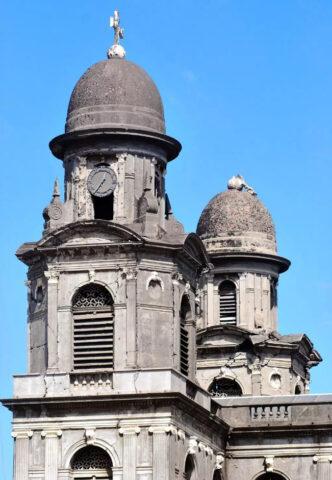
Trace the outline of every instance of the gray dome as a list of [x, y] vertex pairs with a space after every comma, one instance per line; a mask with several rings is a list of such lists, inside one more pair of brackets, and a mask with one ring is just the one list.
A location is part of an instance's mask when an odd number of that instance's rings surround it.
[[203, 211], [200, 217], [197, 228], [197, 233], [203, 240], [207, 249], [210, 253], [235, 252], [250, 252], [276, 254], [276, 241], [275, 230], [272, 218], [269, 212], [256, 195], [248, 191], [230, 189], [217, 195], [211, 200]]
[[111, 59], [97, 63], [88, 69], [76, 84], [71, 96], [68, 109], [66, 127], [66, 133], [80, 130], [102, 128], [123, 128], [161, 133], [165, 133], [165, 128], [163, 107], [160, 95], [156, 86], [152, 80], [143, 69], [131, 62], [120, 58], [111, 58]]

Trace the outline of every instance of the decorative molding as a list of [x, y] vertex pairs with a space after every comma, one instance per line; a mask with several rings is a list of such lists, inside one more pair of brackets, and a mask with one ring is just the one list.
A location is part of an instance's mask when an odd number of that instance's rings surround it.
[[41, 433], [41, 437], [44, 438], [60, 438], [62, 435], [62, 430], [51, 430], [47, 431], [43, 430]]
[[315, 454], [312, 459], [314, 464], [321, 463], [328, 463], [332, 464], [332, 454], [328, 455], [321, 455]]
[[118, 431], [120, 435], [132, 435], [136, 434], [137, 435], [139, 434], [141, 430], [140, 427], [136, 426], [131, 426], [129, 427], [120, 427]]
[[197, 452], [198, 448], [198, 444], [197, 437], [195, 436], [190, 436], [188, 444], [189, 448], [188, 449], [188, 454], [195, 455]]
[[139, 269], [137, 268], [125, 268], [127, 267], [123, 268], [123, 277], [127, 279], [128, 281], [132, 280], [136, 280], [137, 278], [138, 273]]
[[26, 431], [13, 431], [11, 435], [15, 440], [20, 439], [31, 439], [33, 435], [33, 431], [32, 430], [28, 430]]
[[45, 271], [44, 272], [45, 277], [47, 278], [49, 284], [57, 284], [59, 279], [60, 273], [58, 270], [53, 267], [49, 267], [49, 269]]
[[266, 472], [273, 472], [274, 470], [274, 456], [270, 455], [272, 456], [266, 456], [264, 460], [264, 464]]
[[182, 440], [183, 442], [185, 439], [185, 432], [183, 430], [179, 429], [178, 428], [177, 434], [178, 440]]
[[92, 429], [86, 429], [85, 432], [85, 437], [87, 445], [94, 445], [96, 440], [96, 432], [94, 428], [90, 428]]
[[148, 278], [146, 282], [146, 290], [148, 290], [149, 286], [151, 281], [155, 281], [160, 283], [161, 289], [163, 292], [164, 290], [164, 283], [160, 276], [159, 275], [157, 271], [153, 271], [149, 277]]
[[224, 460], [225, 462], [225, 457], [223, 452], [219, 452], [216, 454], [215, 465], [215, 469], [220, 470], [223, 468]]
[[207, 446], [205, 448], [205, 452], [206, 456], [208, 456], [212, 458], [213, 454], [213, 451], [211, 447]]
[[205, 451], [206, 447], [206, 445], [202, 442], [198, 442], [198, 451], [202, 452]]
[[96, 274], [95, 270], [91, 269], [92, 270], [89, 270], [88, 274], [89, 278], [89, 282], [94, 283], [95, 281]]
[[148, 430], [149, 433], [152, 434], [159, 433], [163, 433], [173, 435], [171, 434], [176, 435], [178, 434], [178, 430], [172, 425], [158, 425], [154, 426], [150, 426]]

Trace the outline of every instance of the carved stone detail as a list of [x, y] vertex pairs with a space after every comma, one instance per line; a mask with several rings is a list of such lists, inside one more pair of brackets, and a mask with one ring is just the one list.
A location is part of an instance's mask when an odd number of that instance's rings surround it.
[[12, 432], [12, 436], [15, 440], [20, 439], [31, 439], [33, 435], [33, 431], [31, 430], [25, 431], [21, 431], [17, 430], [19, 431], [14, 431]]
[[266, 456], [264, 460], [264, 464], [266, 472], [273, 472], [274, 470], [274, 456]]
[[94, 445], [95, 443], [96, 437], [96, 433], [94, 428], [90, 429], [86, 429], [85, 432], [85, 437], [87, 445]]

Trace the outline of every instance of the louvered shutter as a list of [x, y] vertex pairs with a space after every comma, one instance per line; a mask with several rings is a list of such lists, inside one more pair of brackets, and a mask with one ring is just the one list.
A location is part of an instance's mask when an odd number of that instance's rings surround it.
[[237, 310], [236, 299], [236, 288], [234, 284], [229, 281], [225, 281], [220, 285], [219, 290], [219, 301], [220, 323], [223, 324], [228, 324], [235, 325], [236, 323]]

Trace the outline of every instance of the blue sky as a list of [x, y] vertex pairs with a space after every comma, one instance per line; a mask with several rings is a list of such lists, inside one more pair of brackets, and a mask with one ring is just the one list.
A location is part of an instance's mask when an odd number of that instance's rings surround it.
[[[183, 150], [179, 158], [168, 167], [167, 188], [175, 213], [184, 223], [188, 231], [195, 230], [200, 213], [211, 197], [226, 187], [227, 180], [234, 174], [241, 173], [270, 210], [276, 223], [280, 254], [292, 260], [292, 268], [280, 279], [279, 300], [279, 324], [281, 333], [306, 332], [324, 358], [324, 362], [312, 371], [312, 393], [330, 391], [332, 359], [330, 336], [332, 324], [330, 302], [332, 290], [330, 243], [331, 232], [332, 82], [332, 4], [330, 0], [195, 0], [174, 0], [162, 1], [118, 0], [117, 4], [104, 0], [11, 1], [2, 4], [0, 119], [1, 158], [0, 195], [1, 209], [1, 284], [2, 328], [0, 355], [1, 397], [11, 396], [11, 374], [26, 372], [26, 308], [25, 267], [13, 256], [20, 243], [40, 239], [42, 228], [42, 210], [49, 201], [54, 178], [63, 176], [61, 162], [52, 157], [48, 148], [49, 140], [63, 131], [68, 100], [75, 83], [88, 66], [105, 57], [105, 52], [112, 42], [112, 34], [108, 27], [108, 18], [115, 6], [120, 9], [126, 36], [124, 43], [128, 58], [144, 67], [156, 81], [164, 101], [168, 133], [181, 141]], [[2, 408], [0, 414], [0, 477], [9, 480], [11, 467], [10, 415]]]

